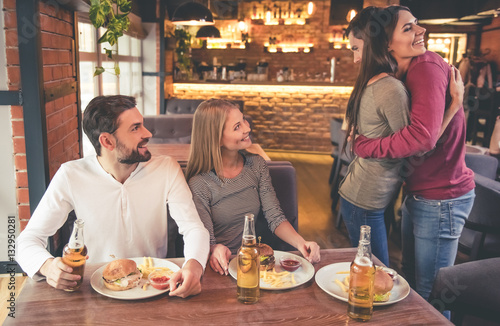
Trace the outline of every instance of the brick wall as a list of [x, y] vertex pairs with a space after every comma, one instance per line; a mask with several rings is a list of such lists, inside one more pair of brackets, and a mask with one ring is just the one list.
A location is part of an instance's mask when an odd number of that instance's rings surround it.
[[233, 100], [239, 100], [244, 101], [244, 113], [250, 115], [253, 121], [253, 139], [265, 149], [278, 149], [282, 150], [323, 152], [327, 153], [331, 152], [330, 131], [330, 119], [344, 117], [348, 99], [353, 87], [316, 86], [257, 85], [198, 84], [176, 83], [174, 87], [174, 97], [188, 99], [207, 99], [212, 97]]
[[[45, 105], [47, 130], [47, 141], [50, 177], [52, 177], [62, 163], [81, 157], [80, 149], [78, 96], [74, 81], [76, 83], [74, 31], [75, 22], [73, 13], [58, 6], [56, 1], [40, 1], [40, 17], [43, 64], [43, 76], [46, 101]], [[19, 106], [11, 106], [11, 114], [15, 162], [18, 211], [22, 231], [30, 219], [30, 213], [26, 164], [26, 154], [24, 134], [23, 107]], [[9, 90], [21, 90], [16, 12], [16, 0], [4, 0], [3, 5], [3, 16], [4, 14], [8, 80]]]

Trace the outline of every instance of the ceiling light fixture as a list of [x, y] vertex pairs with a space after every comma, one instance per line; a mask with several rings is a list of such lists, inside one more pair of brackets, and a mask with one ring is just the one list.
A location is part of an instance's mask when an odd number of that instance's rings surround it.
[[221, 35], [219, 29], [218, 29], [214, 26], [202, 26], [198, 31], [196, 35], [196, 38], [204, 39], [211, 38], [221, 38]]
[[172, 19], [172, 23], [176, 25], [201, 26], [214, 25], [214, 21], [212, 12], [206, 7], [201, 4], [194, 2], [188, 2], [178, 7], [174, 12]]

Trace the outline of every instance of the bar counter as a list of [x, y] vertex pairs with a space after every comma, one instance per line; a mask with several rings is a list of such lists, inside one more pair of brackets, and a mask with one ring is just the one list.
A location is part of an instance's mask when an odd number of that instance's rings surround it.
[[264, 150], [268, 149], [309, 151], [329, 153], [331, 149], [330, 136], [330, 118], [343, 118], [352, 87], [336, 83], [312, 82], [252, 82], [243, 81], [231, 83], [211, 82], [197, 81], [199, 82], [178, 82], [173, 84], [173, 96], [182, 99], [200, 99], [219, 98], [244, 101], [244, 113], [252, 117], [254, 125], [253, 133], [255, 142], [260, 143]]

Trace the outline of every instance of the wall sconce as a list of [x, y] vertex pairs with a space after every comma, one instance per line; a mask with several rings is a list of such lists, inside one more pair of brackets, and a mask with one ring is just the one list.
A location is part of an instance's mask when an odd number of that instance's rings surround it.
[[265, 18], [266, 22], [270, 23], [268, 22], [270, 22], [272, 17], [272, 13], [269, 7], [268, 7], [265, 13]]
[[346, 19], [349, 24], [351, 21], [357, 14], [356, 10], [352, 9], [347, 13], [347, 15]]
[[248, 27], [246, 23], [243, 19], [240, 19], [238, 22], [238, 30], [243, 33], [246, 33], [248, 31]]
[[308, 16], [310, 16], [313, 14], [315, 7], [314, 9], [314, 5], [312, 1], [310, 1], [307, 6], [307, 12]]
[[194, 2], [189, 2], [179, 6], [174, 12], [172, 19], [172, 23], [176, 25], [199, 26], [214, 25], [214, 22], [212, 12], [206, 7], [198, 3]]

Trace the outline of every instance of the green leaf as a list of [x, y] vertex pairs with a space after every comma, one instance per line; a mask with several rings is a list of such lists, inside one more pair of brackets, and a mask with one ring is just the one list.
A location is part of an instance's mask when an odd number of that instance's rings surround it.
[[109, 29], [108, 30], [106, 33], [107, 35], [107, 40], [110, 45], [113, 46], [115, 44], [116, 44], [118, 37], [119, 37], [117, 33]]
[[106, 70], [102, 67], [96, 67], [95, 71], [93, 76], [95, 77], [103, 73]]
[[125, 18], [127, 19], [122, 20], [122, 29], [123, 31], [127, 31], [129, 27], [130, 23], [130, 21], [128, 17]]
[[104, 48], [106, 54], [109, 59], [112, 59], [113, 51], [114, 50]]
[[108, 34], [109, 30], [107, 31], [99, 38], [98, 43], [104, 43], [108, 41]]
[[129, 13], [131, 11], [132, 7], [132, 2], [130, 1], [122, 0], [118, 0], [118, 4], [119, 10], [123, 13]]
[[115, 71], [115, 73], [117, 76], [120, 75], [120, 69], [118, 65], [115, 65], [114, 69]]
[[103, 0], [101, 3], [102, 11], [105, 16], [108, 16], [112, 11], [112, 7], [111, 3], [108, 2], [110, 1]]
[[89, 10], [89, 17], [94, 27], [97, 28], [102, 27], [105, 22], [105, 16], [102, 11], [102, 8], [98, 5], [96, 6], [92, 6]]

